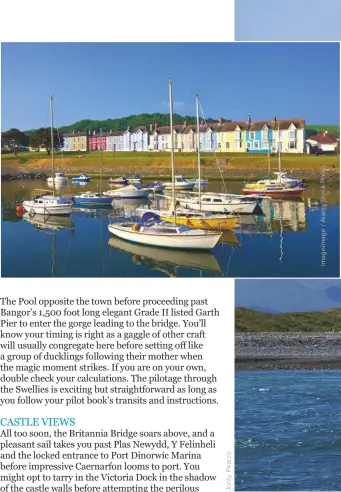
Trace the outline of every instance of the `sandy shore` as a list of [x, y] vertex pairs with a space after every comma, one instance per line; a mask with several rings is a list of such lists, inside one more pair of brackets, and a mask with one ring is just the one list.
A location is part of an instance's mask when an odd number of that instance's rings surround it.
[[326, 369], [341, 369], [341, 333], [237, 333], [235, 337], [235, 364], [236, 370], [271, 370]]

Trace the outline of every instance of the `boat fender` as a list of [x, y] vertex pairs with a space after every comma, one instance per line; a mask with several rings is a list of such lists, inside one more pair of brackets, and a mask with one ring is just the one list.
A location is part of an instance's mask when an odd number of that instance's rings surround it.
[[138, 224], [134, 224], [132, 227], [132, 230], [135, 231], [139, 231], [139, 227]]

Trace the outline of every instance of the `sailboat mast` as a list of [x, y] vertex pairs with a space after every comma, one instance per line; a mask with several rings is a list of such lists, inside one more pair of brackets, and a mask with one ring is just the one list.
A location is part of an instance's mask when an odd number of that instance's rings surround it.
[[280, 179], [280, 183], [282, 179], [281, 171], [282, 173], [281, 166], [281, 149], [280, 134], [279, 121], [278, 124], [278, 168], [280, 175], [279, 174]]
[[52, 168], [52, 172], [53, 190], [53, 194], [55, 194], [55, 190], [54, 161], [54, 144], [53, 125], [53, 96], [51, 96], [50, 99], [50, 121], [51, 141], [51, 148]]
[[100, 150], [100, 192], [102, 192], [102, 130], [100, 127], [100, 140], [99, 144]]
[[198, 176], [199, 184], [198, 182], [199, 200], [199, 209], [201, 212], [201, 175], [200, 154], [200, 135], [199, 114], [199, 97], [197, 93], [196, 98], [196, 109], [197, 129], [197, 145], [198, 165]]
[[174, 159], [174, 146], [173, 125], [173, 107], [172, 86], [172, 81], [173, 80], [169, 79], [169, 90], [170, 112], [170, 128], [171, 136], [170, 140], [171, 144], [171, 156], [172, 178], [173, 200], [174, 221], [176, 217], [176, 206], [175, 185], [175, 180]]

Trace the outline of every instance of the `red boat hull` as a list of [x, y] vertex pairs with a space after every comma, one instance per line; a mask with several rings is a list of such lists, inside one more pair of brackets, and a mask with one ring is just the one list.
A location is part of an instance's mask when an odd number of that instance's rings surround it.
[[297, 196], [301, 195], [304, 190], [303, 188], [301, 189], [297, 189], [277, 190], [271, 190], [243, 189], [243, 193], [247, 195], [257, 194], [261, 195], [278, 196]]

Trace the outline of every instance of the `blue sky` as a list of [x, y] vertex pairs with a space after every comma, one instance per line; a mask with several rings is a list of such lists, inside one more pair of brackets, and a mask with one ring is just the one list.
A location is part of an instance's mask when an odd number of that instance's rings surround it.
[[258, 280], [236, 280], [235, 285], [235, 305], [238, 307], [246, 307], [252, 309], [269, 312], [281, 312], [318, 311], [333, 308], [341, 308], [341, 280], [328, 280], [310, 279], [288, 280], [284, 279], [266, 280]]
[[235, 0], [235, 40], [256, 41], [337, 41], [341, 39], [341, 0], [325, 0], [321, 1], [303, 0]]
[[[2, 47], [2, 130], [14, 127], [25, 130], [48, 125], [48, 102], [51, 94], [55, 97], [55, 126], [67, 125], [83, 119], [103, 119], [120, 117], [139, 113], [168, 112], [168, 77], [173, 78], [174, 102], [174, 111], [183, 115], [195, 113], [195, 93], [199, 93], [205, 116], [215, 118], [223, 117], [234, 120], [245, 120], [249, 113], [253, 120], [270, 118], [275, 114], [279, 119], [304, 117], [309, 124], [339, 124], [339, 44], [279, 43], [49, 43], [4, 43]], [[312, 69], [307, 68], [311, 59], [313, 63]]]

